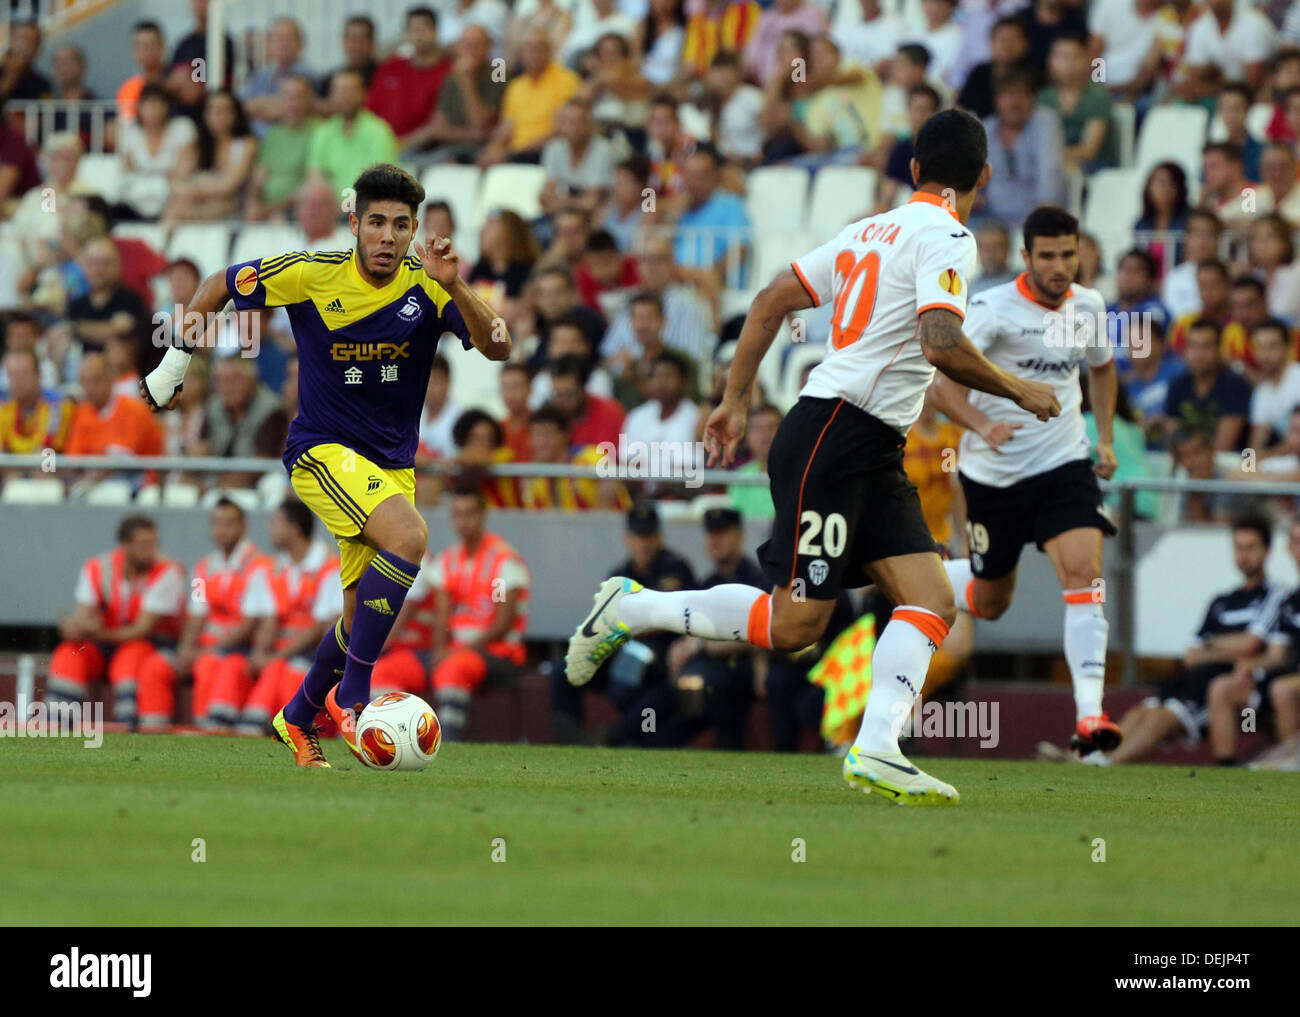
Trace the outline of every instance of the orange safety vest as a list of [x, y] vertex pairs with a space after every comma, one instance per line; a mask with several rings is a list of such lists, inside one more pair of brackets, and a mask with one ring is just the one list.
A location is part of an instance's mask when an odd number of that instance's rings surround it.
[[199, 645], [206, 648], [218, 645], [233, 630], [245, 621], [242, 611], [242, 599], [255, 569], [269, 565], [252, 542], [243, 542], [230, 566], [224, 566], [220, 552], [213, 552], [200, 559], [194, 570], [193, 596], [202, 596], [207, 605], [207, 613], [199, 638]]
[[[452, 644], [463, 643], [475, 638], [490, 628], [500, 602], [494, 595], [498, 588], [496, 581], [505, 565], [514, 559], [523, 565], [522, 558], [502, 537], [486, 532], [474, 555], [467, 555], [464, 545], [459, 544], [439, 552], [435, 559], [440, 565], [444, 590], [449, 594], [451, 602], [450, 635]], [[488, 644], [485, 649], [493, 655], [521, 664], [525, 657], [523, 638], [527, 623], [527, 608], [529, 591], [527, 587], [520, 590], [517, 614], [505, 639]]]
[[286, 563], [270, 569], [267, 578], [274, 604], [278, 629], [275, 650], [283, 650], [297, 642], [303, 634], [319, 624], [313, 615], [313, 606], [322, 582], [335, 575], [339, 567], [339, 558], [333, 555], [317, 570], [305, 570]]
[[[150, 586], [170, 570], [179, 569], [178, 565], [164, 558], [158, 559], [144, 574], [129, 581], [126, 579], [125, 552], [121, 547], [87, 560], [85, 566], [91, 586], [97, 593], [97, 607], [107, 628], [116, 628], [135, 623], [140, 613], [143, 595]], [[163, 640], [174, 640], [179, 637], [181, 617], [178, 613], [165, 618], [154, 632], [152, 638]]]

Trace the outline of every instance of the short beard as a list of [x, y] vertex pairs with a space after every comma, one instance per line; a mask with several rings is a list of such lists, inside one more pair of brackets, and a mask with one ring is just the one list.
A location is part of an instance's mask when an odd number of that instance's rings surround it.
[[400, 265], [400, 261], [395, 252], [391, 268], [386, 272], [380, 271], [374, 266], [358, 243], [356, 250], [356, 256], [361, 266], [367, 274], [374, 278], [381, 279], [393, 277]]

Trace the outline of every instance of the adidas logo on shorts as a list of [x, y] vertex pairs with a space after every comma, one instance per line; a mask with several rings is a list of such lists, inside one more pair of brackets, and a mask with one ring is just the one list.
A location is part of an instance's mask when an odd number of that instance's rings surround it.
[[346, 313], [344, 308], [339, 298], [336, 298], [325, 307], [325, 311], [331, 313]]
[[392, 616], [394, 613], [386, 597], [377, 599], [364, 601], [365, 606], [381, 614]]

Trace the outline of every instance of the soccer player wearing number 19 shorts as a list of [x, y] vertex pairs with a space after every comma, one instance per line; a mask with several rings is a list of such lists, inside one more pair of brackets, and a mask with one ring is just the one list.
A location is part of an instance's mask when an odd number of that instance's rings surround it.
[[[960, 445], [959, 476], [965, 495], [970, 558], [945, 563], [960, 603], [978, 618], [996, 619], [1010, 607], [1021, 548], [1031, 542], [1049, 556], [1064, 591], [1064, 646], [1076, 704], [1076, 726], [1070, 744], [1088, 762], [1103, 762], [1102, 754], [1120, 745], [1121, 731], [1102, 709], [1108, 630], [1101, 577], [1103, 536], [1117, 532], [1101, 509], [1097, 477], [1110, 478], [1117, 465], [1111, 442], [1117, 383], [1102, 295], [1075, 282], [1078, 266], [1078, 222], [1066, 210], [1045, 205], [1032, 212], [1023, 226], [1025, 271], [1015, 280], [987, 290], [971, 301], [965, 332], [992, 362], [1020, 376], [1052, 384], [1062, 409], [1058, 417], [1042, 422], [1010, 401], [979, 393], [970, 395], [944, 378], [935, 379], [934, 405], [968, 430]], [[1096, 465], [1092, 464], [1081, 410], [1080, 365], [1087, 362], [1089, 391], [1099, 439]]]
[[705, 438], [712, 464], [730, 465], [742, 437], [756, 370], [788, 313], [831, 302], [832, 326], [826, 353], [779, 429], [769, 459], [771, 491], [777, 509], [771, 538], [759, 549], [759, 559], [774, 590], [764, 594], [747, 585], [725, 584], [701, 591], [653, 592], [622, 576], [607, 580], [569, 643], [565, 672], [570, 683], [583, 684], [632, 634], [653, 629], [795, 651], [816, 642], [828, 624], [839, 590], [875, 583], [897, 606], [874, 651], [872, 687], [859, 734], [844, 763], [844, 778], [853, 786], [903, 804], [950, 804], [959, 797], [952, 787], [914, 767], [899, 751], [898, 735], [923, 686], [932, 655], [956, 616], [954, 595], [902, 462], [905, 435], [917, 418], [936, 367], [964, 385], [1014, 400], [1044, 420], [1058, 409], [1050, 386], [1017, 378], [987, 361], [962, 333], [967, 287], [977, 257], [973, 236], [965, 227], [977, 190], [989, 180], [986, 136], [978, 119], [950, 109], [930, 118], [917, 134], [911, 168], [917, 189], [911, 201], [895, 210], [851, 224], [826, 243], [798, 259], [756, 296], [744, 323], [722, 403], [709, 418]]
[[[507, 359], [510, 337], [496, 313], [462, 282], [450, 240], [434, 236], [407, 256], [415, 236], [425, 189], [400, 167], [380, 163], [364, 171], [354, 184], [355, 210], [348, 217], [357, 247], [338, 252], [296, 252], [235, 265], [206, 279], [187, 312], [211, 316], [232, 299], [237, 310], [285, 306], [298, 350], [300, 373], [298, 412], [289, 429], [284, 459], [294, 491], [339, 540], [344, 606], [342, 622], [325, 632], [299, 690], [272, 721], [278, 738], [290, 747], [299, 766], [327, 767], [313, 723], [324, 707], [353, 753], [358, 755], [355, 720], [370, 698], [371, 672], [416, 575], [427, 544], [427, 526], [414, 507], [414, 459], [421, 410], [439, 340], [448, 332], [494, 361]], [[141, 385], [143, 397], [157, 409], [173, 406], [191, 353], [172, 347]]]

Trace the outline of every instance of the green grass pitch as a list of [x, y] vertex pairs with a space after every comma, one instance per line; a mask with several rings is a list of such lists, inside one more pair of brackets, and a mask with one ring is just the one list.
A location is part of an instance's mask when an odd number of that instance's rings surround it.
[[[0, 743], [0, 866], [7, 889], [0, 901], [2, 924], [440, 924], [444, 923], [1291, 924], [1300, 910], [1300, 775], [1182, 767], [1093, 768], [1025, 762], [934, 759], [921, 764], [956, 785], [964, 798], [956, 808], [906, 809], [851, 790], [839, 779], [839, 761], [830, 757], [451, 744], [423, 774], [365, 771], [337, 741], [326, 744], [334, 771], [298, 771], [284, 748], [269, 741], [201, 737], [108, 735], [97, 751], [72, 740], [6, 739]], [[194, 839], [203, 838], [206, 861], [194, 862]], [[1094, 861], [1096, 838], [1104, 839], [1105, 861]]]

